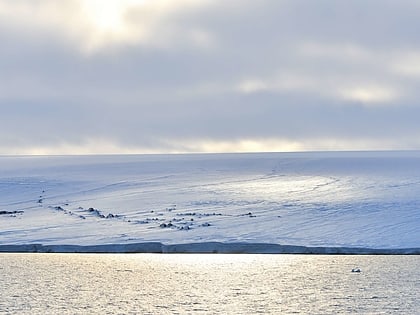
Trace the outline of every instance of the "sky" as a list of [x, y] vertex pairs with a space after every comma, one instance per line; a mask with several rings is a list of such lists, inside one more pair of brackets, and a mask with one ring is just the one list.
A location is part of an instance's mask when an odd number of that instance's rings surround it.
[[105, 0], [0, 0], [0, 154], [71, 154], [302, 151], [334, 150], [420, 150], [420, 1], [357, 0], [349, 1], [305, 0]]

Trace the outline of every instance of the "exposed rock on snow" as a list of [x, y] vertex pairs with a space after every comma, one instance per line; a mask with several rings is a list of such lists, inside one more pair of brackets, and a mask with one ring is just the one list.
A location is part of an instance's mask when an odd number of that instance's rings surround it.
[[97, 217], [104, 219], [120, 218], [123, 216], [117, 214], [109, 213], [106, 215], [105, 215], [100, 211], [97, 209], [91, 207], [87, 210], [86, 210], [88, 213]]
[[22, 214], [25, 212], [23, 211], [16, 210], [14, 211], [9, 211], [1, 210], [0, 213], [0, 215], [11, 215], [18, 214]]

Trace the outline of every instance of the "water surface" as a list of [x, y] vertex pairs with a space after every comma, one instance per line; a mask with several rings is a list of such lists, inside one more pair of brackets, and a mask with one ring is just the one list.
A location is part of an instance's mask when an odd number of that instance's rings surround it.
[[[419, 256], [356, 256], [290, 255], [160, 254], [0, 254], [0, 314], [254, 314], [258, 313], [287, 314], [335, 314], [339, 313], [358, 314], [415, 314], [420, 308], [419, 279], [420, 281]], [[356, 266], [362, 269], [362, 273], [351, 273]]]

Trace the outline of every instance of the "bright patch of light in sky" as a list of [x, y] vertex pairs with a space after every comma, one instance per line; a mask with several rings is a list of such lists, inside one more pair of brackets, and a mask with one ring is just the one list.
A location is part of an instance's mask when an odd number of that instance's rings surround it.
[[343, 89], [341, 92], [342, 97], [349, 100], [358, 101], [366, 104], [377, 103], [387, 103], [393, 101], [398, 98], [398, 95], [391, 89], [393, 88], [388, 88], [376, 86], [368, 87], [370, 86], [362, 86], [358, 87], [349, 89]]
[[96, 0], [86, 0], [81, 3], [83, 12], [84, 11], [88, 19], [92, 24], [93, 27], [100, 33], [109, 33], [117, 35], [123, 33], [125, 27], [124, 15], [127, 9], [127, 1], [121, 1], [110, 0], [106, 1]]
[[82, 18], [87, 26], [83, 31], [88, 38], [86, 38], [85, 46], [86, 52], [92, 53], [99, 49], [101, 49], [110, 44], [135, 42], [145, 36], [145, 26], [140, 21], [140, 25], [131, 24], [127, 19], [130, 10], [137, 10], [143, 6], [151, 5], [151, 0], [109, 0], [105, 1], [97, 0], [85, 0], [80, 2]]

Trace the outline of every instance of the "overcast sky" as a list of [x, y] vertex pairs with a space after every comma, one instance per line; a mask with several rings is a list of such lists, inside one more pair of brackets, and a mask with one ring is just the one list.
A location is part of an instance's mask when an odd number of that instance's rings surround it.
[[282, 151], [327, 150], [420, 149], [420, 1], [355, 0], [351, 1], [247, 0], [96, 0], [0, 0], [0, 154], [52, 154]]

